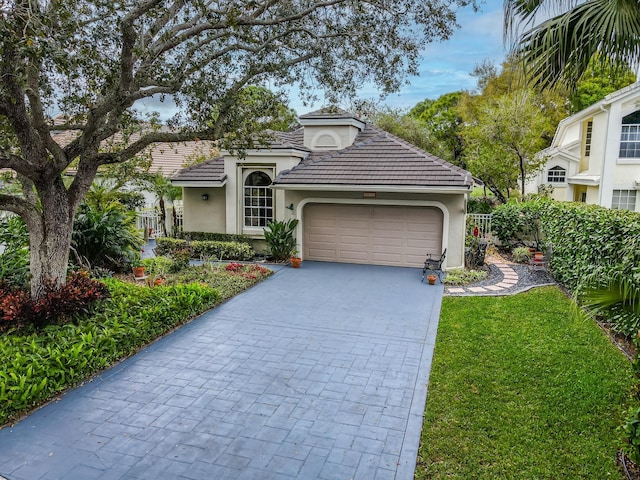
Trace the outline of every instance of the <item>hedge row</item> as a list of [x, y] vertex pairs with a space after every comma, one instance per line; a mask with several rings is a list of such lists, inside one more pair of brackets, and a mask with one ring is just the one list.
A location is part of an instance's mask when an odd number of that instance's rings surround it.
[[254, 258], [255, 253], [251, 246], [245, 243], [220, 241], [188, 241], [183, 239], [179, 239], [163, 237], [156, 239], [156, 254], [161, 255], [172, 254], [178, 250], [189, 249], [193, 257], [197, 257], [214, 258], [220, 260], [250, 260]]
[[166, 287], [144, 288], [108, 278], [106, 282], [112, 298], [104, 301], [101, 310], [72, 324], [48, 326], [41, 331], [28, 334], [7, 334], [0, 337], [0, 425], [24, 411], [83, 380], [88, 376], [135, 352], [139, 348], [176, 326], [221, 302], [221, 296], [217, 290], [202, 284], [181, 285]]
[[[573, 290], [579, 289], [587, 281], [593, 283], [594, 279], [600, 279], [596, 282], [605, 285], [617, 274], [622, 274], [640, 288], [640, 213], [623, 210], [613, 210], [597, 206], [580, 203], [558, 202], [540, 200], [520, 203], [515, 213], [523, 212], [525, 218], [540, 218], [540, 227], [546, 243], [551, 245], [552, 252], [550, 263], [554, 278]], [[514, 209], [513, 204], [504, 209]], [[503, 208], [499, 206], [497, 212]]]
[[251, 246], [252, 244], [252, 240], [250, 236], [239, 234], [216, 233], [206, 232], [197, 232], [183, 231], [178, 234], [178, 238], [190, 241], [206, 241], [229, 242], [245, 243]]

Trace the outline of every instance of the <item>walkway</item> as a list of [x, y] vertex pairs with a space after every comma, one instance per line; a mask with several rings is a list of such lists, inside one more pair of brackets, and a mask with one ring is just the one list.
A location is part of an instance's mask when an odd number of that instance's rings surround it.
[[416, 269], [304, 262], [300, 270], [285, 268], [257, 286], [209, 312], [88, 383], [72, 391], [16, 424], [0, 431], [0, 474], [11, 480], [61, 479], [150, 479], [215, 480], [270, 479], [381, 479], [413, 480], [443, 288], [419, 282], [420, 271]]
[[446, 286], [444, 293], [445, 296], [487, 296], [510, 295], [522, 292], [537, 286], [553, 285], [557, 283], [545, 268], [526, 265], [509, 263], [499, 256], [487, 257], [487, 264], [490, 270], [488, 275], [483, 281], [464, 286]]

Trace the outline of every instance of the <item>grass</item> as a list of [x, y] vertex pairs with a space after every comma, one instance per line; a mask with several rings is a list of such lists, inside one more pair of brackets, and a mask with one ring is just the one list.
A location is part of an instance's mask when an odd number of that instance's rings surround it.
[[556, 287], [545, 287], [514, 296], [502, 297], [449, 297], [444, 299], [430, 381], [424, 426], [415, 479], [505, 479], [518, 478], [535, 479], [622, 478], [614, 460], [620, 438], [616, 431], [632, 382], [632, 366], [592, 321], [575, 318], [570, 300]]

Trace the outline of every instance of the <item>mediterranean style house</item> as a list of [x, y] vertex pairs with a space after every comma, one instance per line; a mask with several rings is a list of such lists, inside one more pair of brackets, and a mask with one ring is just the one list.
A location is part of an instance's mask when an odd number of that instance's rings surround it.
[[608, 95], [601, 101], [561, 121], [550, 147], [539, 153], [547, 158], [544, 169], [527, 184], [527, 193], [536, 192], [539, 185], [553, 185], [553, 198], [557, 200], [584, 202], [610, 208], [640, 211], [640, 126], [640, 81]]
[[263, 239], [263, 230], [271, 220], [299, 219], [296, 235], [300, 255], [308, 260], [417, 267], [422, 266], [427, 254], [439, 255], [447, 248], [446, 266], [452, 268], [464, 265], [466, 197], [474, 185], [471, 174], [359, 119], [346, 111], [333, 108], [309, 113], [300, 117], [301, 127], [291, 132], [273, 132], [270, 144], [247, 152], [242, 158], [229, 151], [223, 151], [221, 156], [182, 170], [172, 178], [173, 185], [183, 186], [184, 230], [225, 233], [246, 234], [257, 240]]

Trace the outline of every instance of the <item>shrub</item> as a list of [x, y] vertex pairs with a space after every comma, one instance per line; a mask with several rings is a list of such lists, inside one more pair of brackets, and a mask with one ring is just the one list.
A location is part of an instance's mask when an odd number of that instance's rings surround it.
[[177, 237], [189, 241], [215, 241], [230, 242], [243, 243], [252, 246], [252, 239], [248, 235], [236, 234], [201, 232], [183, 232], [178, 232]]
[[475, 270], [455, 269], [453, 270], [448, 270], [445, 278], [444, 283], [448, 285], [466, 285], [472, 283], [478, 282], [485, 279], [487, 275], [487, 272], [483, 270]]
[[179, 249], [185, 248], [188, 244], [186, 240], [167, 237], [160, 237], [156, 238], [156, 242], [155, 253], [158, 255], [168, 255], [173, 251]]
[[69, 275], [65, 284], [58, 288], [47, 286], [44, 295], [34, 301], [26, 290], [10, 290], [6, 289], [0, 292], [0, 312], [2, 319], [0, 330], [31, 324], [40, 327], [55, 322], [63, 323], [79, 312], [88, 313], [92, 303], [106, 297], [108, 293], [105, 284], [90, 278], [84, 273], [74, 272]]
[[528, 263], [531, 259], [532, 255], [530, 249], [527, 247], [518, 247], [513, 249], [512, 253], [514, 261], [518, 263]]
[[469, 197], [467, 204], [467, 213], [484, 214], [489, 214], [493, 212], [497, 205], [497, 200], [493, 197], [489, 197], [484, 196], [480, 197]]
[[168, 238], [157, 238], [156, 254], [163, 255], [170, 255], [179, 250], [189, 248], [193, 257], [214, 258], [220, 260], [240, 260], [244, 261], [253, 259], [255, 253], [251, 247], [245, 243], [213, 241], [193, 241], [189, 242], [185, 240]]
[[123, 205], [114, 201], [103, 206], [98, 206], [90, 204], [83, 204], [80, 208], [75, 220], [72, 243], [78, 258], [76, 259], [80, 265], [87, 267], [96, 266], [120, 272], [126, 270], [139, 253], [143, 243], [142, 238], [136, 228], [136, 212], [127, 211]]
[[0, 256], [0, 280], [10, 287], [21, 288], [27, 288], [29, 279], [29, 235], [25, 224], [19, 216], [14, 215], [6, 217], [0, 218], [0, 245], [3, 245], [4, 251]]
[[524, 218], [521, 214], [521, 208], [516, 203], [508, 203], [499, 206], [493, 211], [491, 223], [492, 229], [501, 242], [506, 248], [510, 248], [517, 240], [518, 233], [522, 232], [524, 227]]
[[281, 261], [290, 258], [296, 248], [296, 242], [294, 237], [294, 233], [298, 223], [298, 219], [291, 219], [287, 221], [274, 221], [270, 222], [264, 232], [265, 240], [270, 250], [271, 254], [276, 261]]

